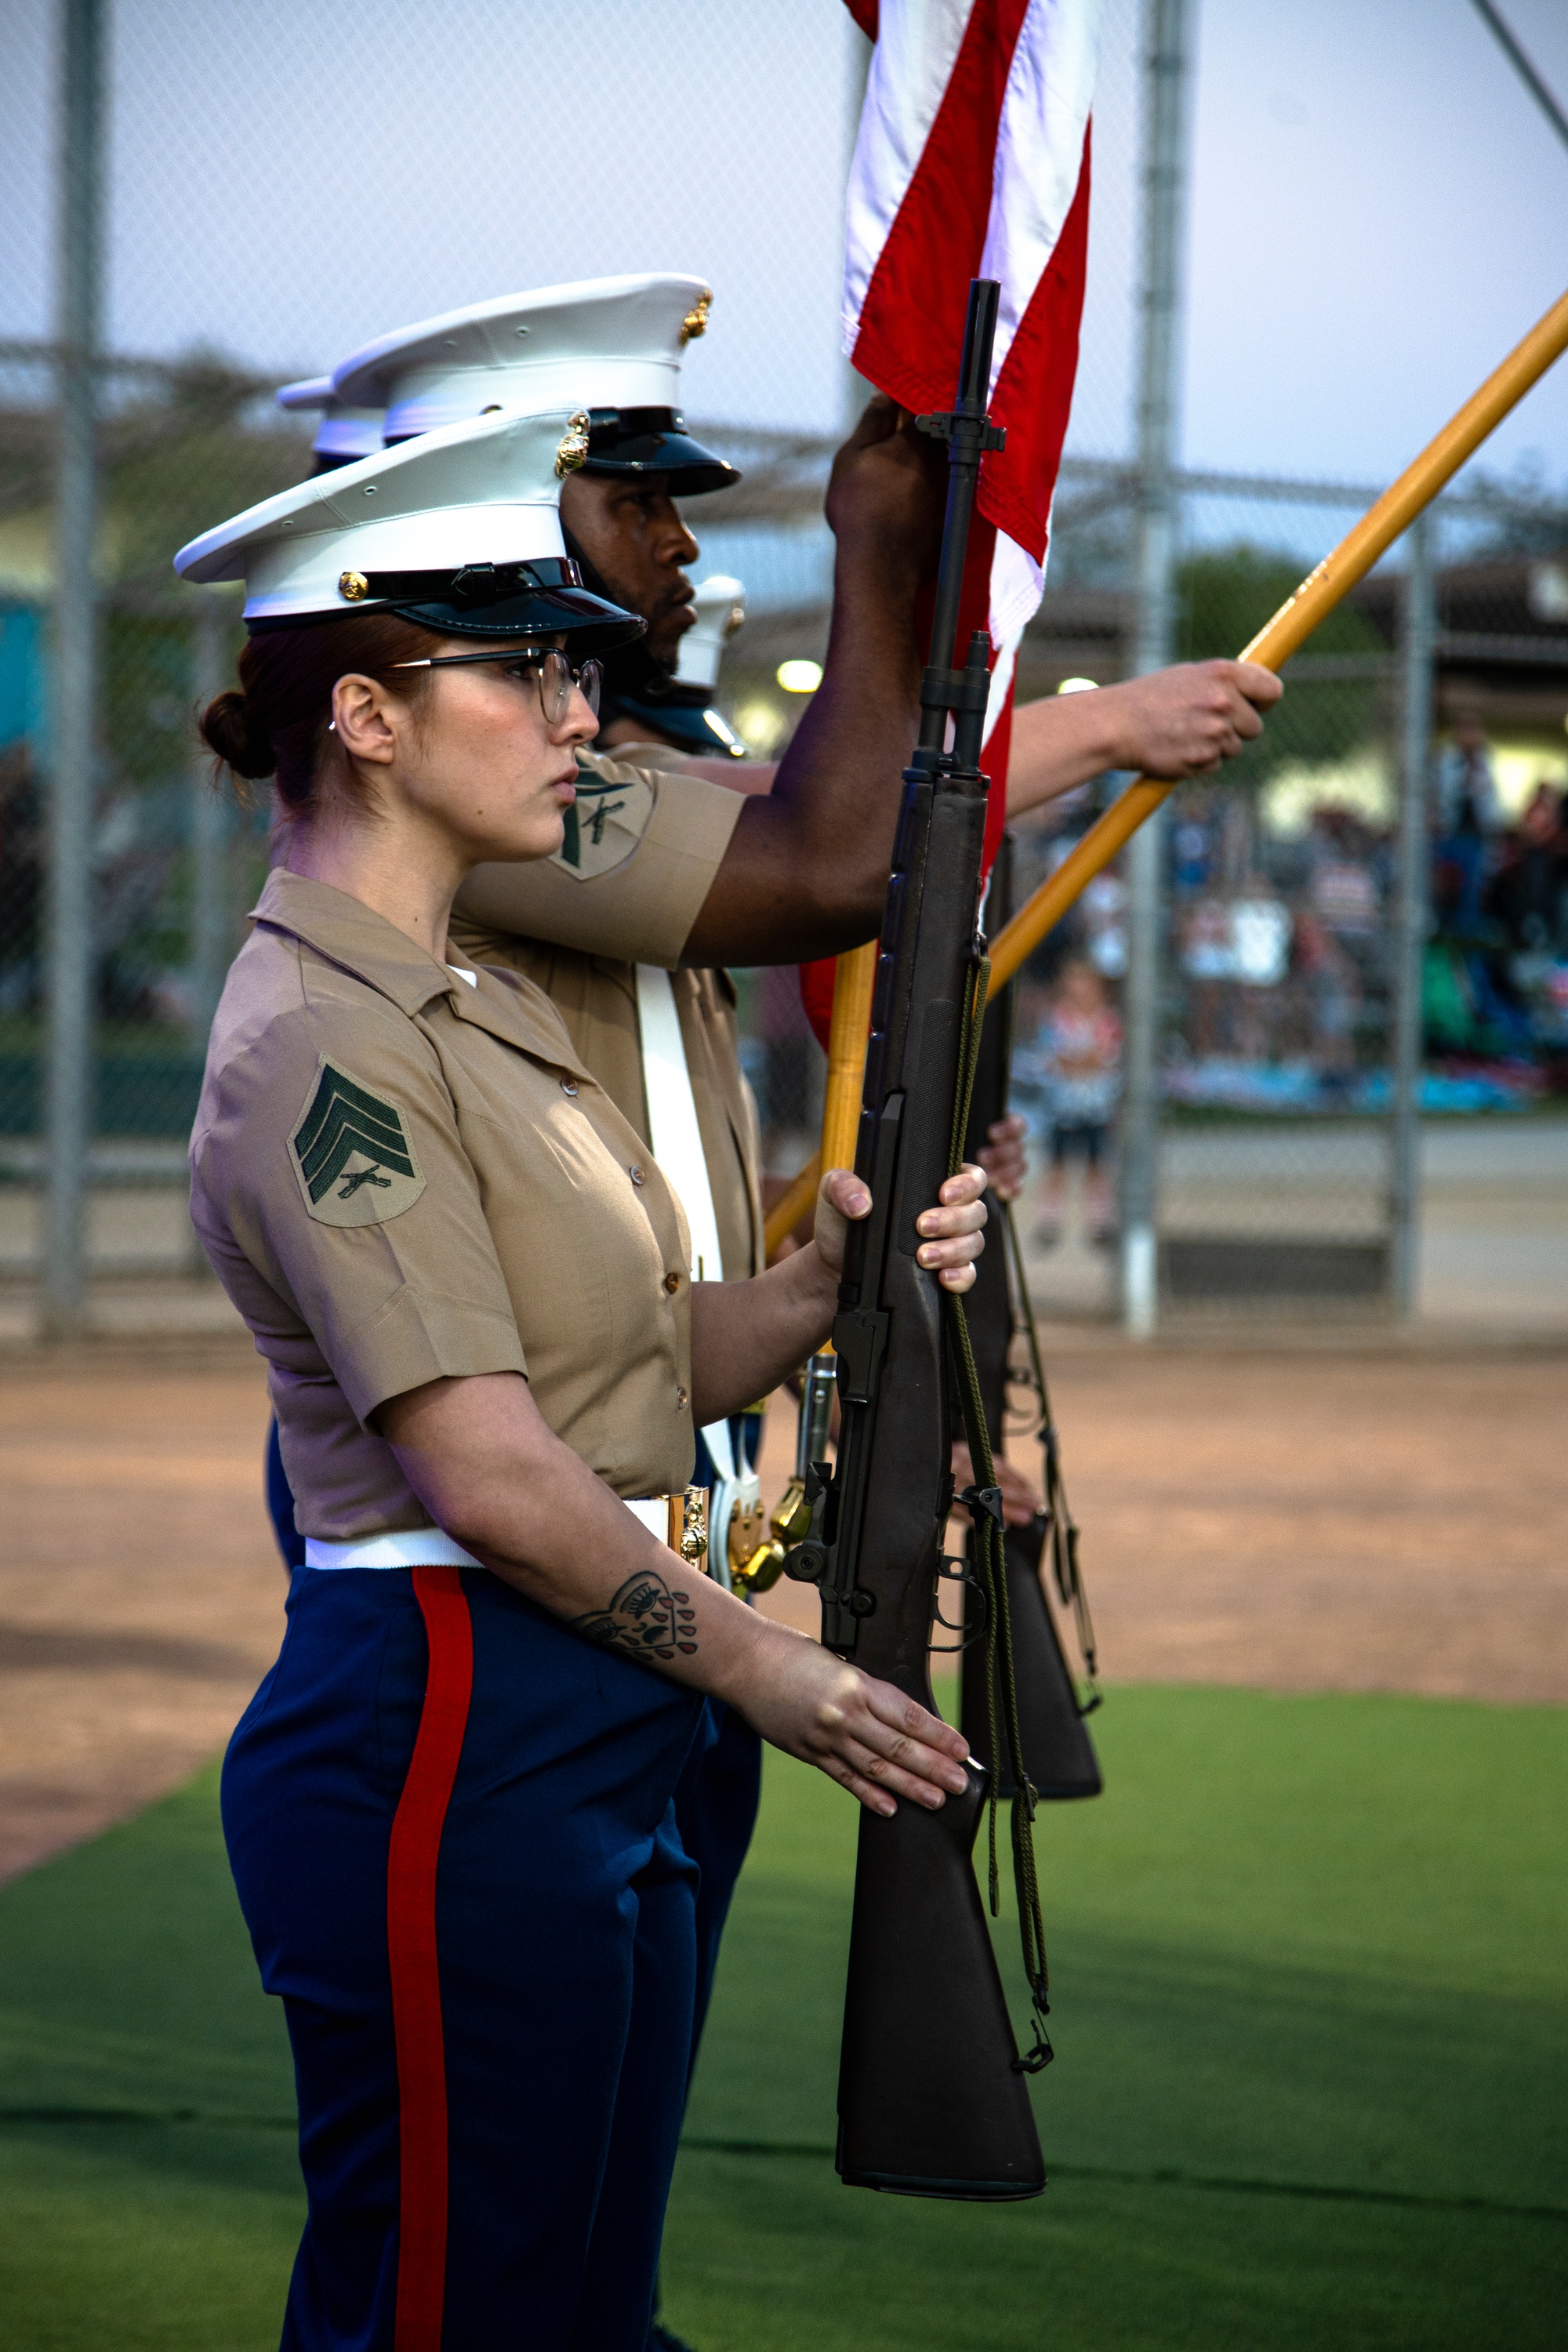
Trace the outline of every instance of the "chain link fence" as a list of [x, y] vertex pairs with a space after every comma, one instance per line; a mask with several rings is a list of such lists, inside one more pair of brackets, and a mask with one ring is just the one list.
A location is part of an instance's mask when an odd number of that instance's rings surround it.
[[[820, 508], [831, 453], [858, 395], [837, 349], [843, 183], [867, 50], [838, 0], [738, 12], [700, 0], [584, 0], [569, 25], [455, 0], [438, 22], [405, 0], [247, 9], [227, 0], [116, 0], [108, 26], [102, 145], [107, 237], [97, 383], [99, 698], [90, 831], [92, 975], [88, 1251], [98, 1274], [192, 1270], [180, 1192], [208, 1020], [266, 864], [268, 815], [215, 796], [191, 714], [227, 675], [239, 635], [236, 599], [176, 584], [169, 558], [183, 541], [308, 470], [306, 431], [271, 395], [392, 325], [528, 284], [647, 267], [700, 270], [716, 288], [713, 330], [689, 355], [687, 408], [745, 469], [741, 488], [690, 509], [707, 572], [740, 577], [750, 610], [721, 684], [724, 714], [759, 756], [777, 754], [804, 705], [779, 682], [782, 665], [822, 659], [832, 562]], [[1289, 667], [1286, 699], [1262, 741], [1218, 782], [1178, 793], [1166, 832], [1161, 1241], [1169, 1300], [1382, 1303], [1391, 1282], [1389, 1114], [1405, 604], [1398, 551]], [[1568, 1061], [1568, 977], [1560, 795], [1568, 779], [1568, 515], [1521, 485], [1451, 496], [1434, 530], [1436, 622], [1424, 1000], [1427, 1108], [1527, 1107], [1562, 1086]], [[38, 1265], [46, 1058], [45, 945], [60, 362], [55, 314], [60, 0], [13, 0], [0, 84], [0, 166], [10, 261], [0, 309], [0, 1281], [29, 1283]], [[1126, 676], [1132, 659], [1135, 478], [1126, 461], [1134, 355], [1140, 11], [1136, 0], [1110, 0], [1096, 115], [1089, 294], [1046, 599], [1019, 661], [1020, 696]], [[1102, 1121], [1064, 1116], [1062, 1034], [1072, 1008], [1115, 1024], [1126, 953], [1124, 887], [1110, 872], [1023, 979], [1016, 1082], [1035, 1129], [1037, 1270], [1047, 1305], [1098, 1313], [1114, 1303], [1114, 1050]], [[1234, 653], [1350, 523], [1370, 488], [1183, 477], [1182, 653]], [[789, 972], [741, 974], [745, 1046], [773, 1171], [793, 1173], [817, 1126], [823, 1067]], [[1117, 786], [1110, 778], [1025, 826], [1022, 887], [1044, 874]], [[1100, 1125], [1099, 1171], [1062, 1130]], [[243, 119], [247, 162], [226, 144]]]
[[[1215, 779], [1173, 794], [1165, 827], [1160, 1006], [1160, 1256], [1165, 1309], [1385, 1310], [1394, 1301], [1398, 1261], [1393, 1119], [1401, 809], [1411, 693], [1426, 711], [1432, 742], [1418, 782], [1425, 945], [1420, 965], [1421, 1113], [1522, 1112], [1568, 1090], [1563, 1000], [1568, 992], [1567, 646], [1561, 583], [1568, 579], [1568, 516], [1542, 495], [1479, 483], [1440, 502], [1428, 534], [1436, 607], [1430, 668], [1415, 687], [1409, 673], [1409, 550], [1402, 547], [1328, 620], [1284, 673], [1287, 690], [1262, 739]], [[1015, 1078], [1047, 1171], [1031, 1233], [1044, 1300], [1067, 1312], [1114, 1311], [1115, 1182], [1072, 1168], [1089, 1154], [1061, 1115], [1065, 999], [1117, 1015], [1127, 956], [1125, 884], [1113, 867], [1037, 954], [1026, 975]], [[1183, 477], [1178, 652], [1188, 659], [1237, 652], [1370, 502], [1375, 487]], [[1131, 583], [1134, 484], [1118, 468], [1087, 468], [1059, 500], [1050, 585], [1020, 667], [1024, 692], [1126, 676], [1136, 619]], [[1029, 825], [1029, 865], [1043, 877], [1124, 780], [1110, 779]]]
[[[601, 274], [671, 268], [706, 274], [717, 295], [711, 332], [688, 354], [688, 410], [733, 425], [744, 456], [830, 439], [850, 405], [850, 378], [838, 352], [843, 185], [868, 47], [838, 0], [736, 13], [706, 0], [585, 0], [567, 22], [456, 0], [434, 20], [409, 0], [347, 0], [330, 12], [286, 0], [265, 13], [219, 0], [17, 0], [0, 34], [0, 184], [7, 225], [7, 268], [0, 295], [0, 1283], [29, 1285], [43, 1248], [49, 1048], [47, 956], [57, 622], [89, 612], [99, 678], [87, 827], [90, 962], [84, 1202], [87, 1264], [99, 1276], [195, 1270], [183, 1206], [184, 1157], [213, 1005], [267, 866], [268, 810], [238, 810], [215, 793], [192, 715], [228, 676], [240, 637], [237, 598], [177, 584], [171, 555], [194, 534], [310, 471], [310, 422], [280, 414], [272, 394], [395, 325], [514, 289]], [[77, 85], [76, 170], [97, 174], [103, 226], [93, 348], [97, 515], [91, 580], [60, 564], [62, 404], [72, 353], [59, 257], [72, 175], [65, 58], [72, 37], [102, 57], [96, 136]], [[822, 565], [807, 556], [805, 597], [817, 594]]]

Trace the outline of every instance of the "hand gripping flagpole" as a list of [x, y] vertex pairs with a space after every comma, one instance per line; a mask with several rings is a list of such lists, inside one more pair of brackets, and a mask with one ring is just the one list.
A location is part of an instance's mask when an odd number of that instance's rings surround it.
[[[1429, 504], [1500, 423], [1568, 347], [1567, 291], [1243, 650], [1240, 658], [1277, 671]], [[991, 947], [991, 993], [1005, 986], [1032, 951], [1176, 784], [1141, 777], [1122, 793], [1000, 934]]]
[[[1403, 533], [1568, 347], [1568, 298], [1566, 291], [1245, 648], [1240, 657], [1277, 671]], [[990, 992], [995, 995], [1176, 784], [1142, 776], [1119, 797], [1054, 873], [1003, 929], [991, 947]], [[864, 1053], [864, 1028], [858, 1062], [845, 1057], [831, 1069], [823, 1135], [853, 1134], [853, 1116], [842, 1105], [858, 1106]], [[800, 1220], [813, 1201], [824, 1162], [819, 1155], [803, 1171], [766, 1219], [766, 1239], [770, 1253]], [[847, 958], [840, 958], [834, 1021], [838, 1018], [838, 992]]]

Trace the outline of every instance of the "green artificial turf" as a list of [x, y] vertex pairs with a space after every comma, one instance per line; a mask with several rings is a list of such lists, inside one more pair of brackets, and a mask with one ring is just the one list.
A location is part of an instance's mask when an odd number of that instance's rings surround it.
[[[1401, 1699], [1139, 1688], [1116, 1691], [1094, 1725], [1108, 1778], [1104, 1799], [1043, 1813], [1039, 1843], [1052, 1950], [1056, 2062], [1037, 2085], [1052, 2186], [1033, 2204], [984, 2209], [880, 2198], [840, 2188], [832, 2171], [833, 2093], [855, 1822], [850, 1807], [818, 1776], [771, 1757], [763, 1820], [730, 1931], [671, 2210], [665, 2273], [667, 2317], [705, 2352], [906, 2352], [1185, 2347], [1556, 2348], [1568, 2332], [1568, 1987], [1563, 1986], [1568, 1713]], [[247, 2352], [273, 2345], [300, 2213], [287, 2051], [275, 2009], [261, 1997], [226, 1874], [210, 1773], [137, 1821], [0, 1892], [0, 2342], [10, 2351]]]

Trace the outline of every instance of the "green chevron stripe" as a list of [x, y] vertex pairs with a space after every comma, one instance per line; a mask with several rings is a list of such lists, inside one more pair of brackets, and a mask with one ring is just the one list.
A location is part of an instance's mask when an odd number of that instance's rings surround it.
[[327, 1159], [335, 1154], [344, 1134], [359, 1139], [359, 1146], [373, 1157], [382, 1154], [400, 1160], [406, 1158], [406, 1142], [400, 1124], [370, 1118], [356, 1108], [333, 1105], [327, 1121], [309, 1150], [300, 1150], [300, 1163], [308, 1181], [312, 1181], [316, 1171]]
[[402, 1141], [401, 1117], [395, 1108], [364, 1089], [329, 1064], [324, 1064], [321, 1080], [310, 1111], [294, 1139], [301, 1159], [310, 1150], [320, 1130], [332, 1113], [334, 1102], [340, 1101], [393, 1130], [395, 1140]]
[[399, 1112], [326, 1064], [309, 1112], [292, 1141], [312, 1203], [319, 1202], [343, 1172], [348, 1161], [357, 1151], [377, 1167], [413, 1178], [416, 1173]]

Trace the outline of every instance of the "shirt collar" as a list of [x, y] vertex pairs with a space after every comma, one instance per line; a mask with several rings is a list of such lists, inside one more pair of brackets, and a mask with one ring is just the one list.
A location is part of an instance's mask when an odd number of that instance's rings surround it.
[[277, 866], [269, 874], [251, 919], [293, 935], [384, 994], [406, 1013], [414, 1013], [438, 994], [454, 995], [461, 984], [448, 970], [369, 906], [331, 886]]
[[587, 1076], [557, 1012], [542, 992], [479, 966], [477, 988], [460, 979], [373, 908], [338, 888], [278, 866], [270, 872], [251, 919], [293, 936], [376, 990], [410, 1017], [443, 995], [458, 1019], [484, 1029], [549, 1065], [572, 1070], [580, 1079]]

